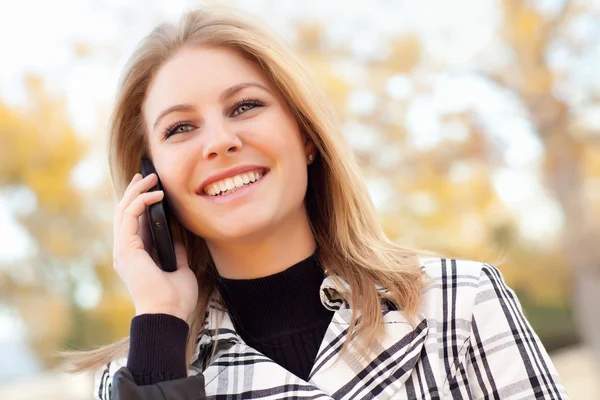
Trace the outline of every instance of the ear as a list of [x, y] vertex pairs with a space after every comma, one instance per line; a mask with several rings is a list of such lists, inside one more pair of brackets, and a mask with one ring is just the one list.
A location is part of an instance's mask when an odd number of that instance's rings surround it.
[[313, 141], [306, 135], [304, 135], [304, 147], [305, 159], [308, 165], [312, 164], [316, 158], [316, 154], [317, 152], [316, 147]]

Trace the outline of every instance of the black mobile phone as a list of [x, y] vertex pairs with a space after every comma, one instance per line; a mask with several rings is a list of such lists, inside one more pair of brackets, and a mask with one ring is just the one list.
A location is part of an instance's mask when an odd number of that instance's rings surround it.
[[[172, 239], [168, 223], [167, 212], [167, 205], [165, 199], [167, 193], [161, 201], [146, 207], [146, 211], [155, 249], [158, 259], [158, 264], [161, 269], [167, 272], [172, 272], [176, 270], [176, 257]], [[145, 177], [153, 172], [158, 176], [155, 167], [150, 159], [144, 157], [141, 161], [141, 174]], [[149, 190], [151, 191], [163, 190], [159, 177], [157, 184]]]

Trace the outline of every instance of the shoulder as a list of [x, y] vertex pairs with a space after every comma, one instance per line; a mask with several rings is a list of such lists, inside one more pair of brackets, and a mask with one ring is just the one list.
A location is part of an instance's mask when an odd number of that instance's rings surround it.
[[489, 265], [479, 261], [433, 257], [420, 257], [419, 260], [424, 273], [431, 278], [436, 279], [445, 279], [457, 277], [464, 279], [479, 279], [483, 269], [490, 266]]
[[504, 284], [504, 280], [500, 270], [491, 264], [479, 261], [431, 257], [419, 257], [421, 267], [426, 278], [426, 290], [442, 289], [447, 285], [462, 291], [468, 291], [479, 288], [480, 286], [488, 284]]
[[493, 302], [498, 299], [498, 291], [500, 290], [514, 298], [514, 293], [507, 287], [500, 271], [493, 265], [478, 261], [430, 257], [420, 258], [426, 284], [422, 299], [421, 312], [429, 319], [444, 321], [448, 319], [461, 320], [465, 330], [468, 330], [477, 306], [488, 301]]

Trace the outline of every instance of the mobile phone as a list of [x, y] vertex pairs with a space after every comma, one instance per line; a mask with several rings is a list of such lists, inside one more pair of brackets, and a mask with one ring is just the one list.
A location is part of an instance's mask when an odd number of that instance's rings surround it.
[[[146, 211], [154, 246], [158, 260], [158, 264], [161, 269], [167, 272], [172, 272], [176, 270], [176, 257], [170, 230], [168, 225], [166, 196], [166, 192], [163, 200], [146, 207]], [[144, 157], [141, 161], [141, 174], [145, 177], [152, 173], [158, 175], [152, 161], [148, 158]], [[149, 191], [163, 190], [159, 177], [157, 184]]]

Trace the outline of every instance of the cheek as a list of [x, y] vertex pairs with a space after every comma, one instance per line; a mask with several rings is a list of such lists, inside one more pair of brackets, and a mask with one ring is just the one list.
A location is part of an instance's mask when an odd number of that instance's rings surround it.
[[180, 189], [181, 185], [181, 180], [180, 176], [174, 171], [164, 172], [161, 175], [161, 182], [165, 191], [170, 208], [171, 212], [175, 214], [175, 217], [179, 220], [181, 217], [180, 212], [184, 203], [184, 199], [182, 195], [183, 191]]
[[303, 197], [305, 193], [307, 185], [307, 165], [305, 161], [305, 157], [302, 143], [295, 137], [289, 137], [285, 144], [281, 147], [284, 149], [281, 161], [284, 172], [285, 170], [284, 182], [285, 190], [291, 198], [297, 199], [299, 197]]
[[271, 128], [268, 135], [264, 135], [263, 146], [269, 149], [271, 153], [275, 153], [280, 160], [287, 164], [291, 164], [293, 166], [298, 166], [298, 164], [304, 157], [303, 140], [297, 126], [287, 119], [283, 119], [271, 125], [278, 128], [275, 129]]
[[277, 154], [278, 162], [282, 167], [285, 172], [285, 177], [287, 190], [296, 195], [299, 190], [304, 190], [306, 183], [307, 175], [303, 141], [302, 137], [295, 125], [288, 123], [282, 125], [282, 129], [277, 133], [277, 137], [270, 141], [269, 145]]
[[169, 201], [175, 205], [179, 205], [184, 201], [183, 197], [189, 195], [190, 191], [189, 183], [191, 180], [191, 171], [193, 171], [193, 161], [184, 151], [170, 151], [154, 155], [156, 169], [159, 173], [162, 185], [169, 198]]

